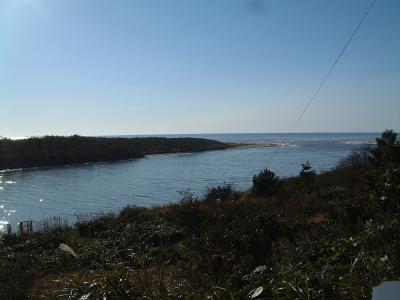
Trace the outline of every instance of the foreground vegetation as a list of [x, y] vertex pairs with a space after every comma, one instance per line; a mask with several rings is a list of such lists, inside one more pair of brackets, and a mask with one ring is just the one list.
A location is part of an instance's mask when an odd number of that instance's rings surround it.
[[[180, 203], [151, 208], [127, 207], [117, 215], [106, 215], [96, 219], [77, 224], [72, 229], [59, 226], [26, 236], [7, 235], [3, 237], [3, 244], [0, 248], [0, 293], [1, 299], [117, 299], [329, 299], [370, 299], [372, 287], [384, 281], [400, 279], [400, 145], [393, 132], [387, 131], [377, 141], [377, 148], [360, 150], [341, 162], [335, 170], [317, 175], [308, 162], [303, 165], [298, 177], [280, 180], [268, 169], [253, 177], [253, 186], [249, 191], [241, 192], [228, 185], [208, 189], [200, 199], [186, 192]], [[67, 244], [74, 252], [64, 247], [59, 248], [60, 243]]]
[[231, 146], [227, 144], [213, 140], [198, 138], [167, 138], [155, 137], [133, 138], [118, 138], [84, 137], [75, 135], [70, 137], [57, 136], [34, 137], [20, 140], [0, 139], [0, 170], [30, 167], [38, 167], [71, 164], [139, 158], [151, 154], [177, 153], [180, 152], [197, 152], [201, 151], [225, 149]]

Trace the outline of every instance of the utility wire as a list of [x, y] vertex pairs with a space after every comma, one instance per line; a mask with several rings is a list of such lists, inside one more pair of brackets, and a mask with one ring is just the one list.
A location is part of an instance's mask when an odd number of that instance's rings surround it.
[[[364, 14], [362, 18], [357, 25], [351, 35], [331, 66], [328, 70], [324, 77], [311, 97], [292, 126], [289, 132], [285, 134], [286, 140], [285, 138], [281, 141], [283, 142], [287, 141], [287, 137], [292, 133], [310, 106], [313, 102], [320, 91], [325, 84], [328, 79], [348, 47], [357, 33], [359, 29], [364, 22], [367, 17], [377, 1], [378, 0], [373, 0]], [[268, 163], [269, 165], [277, 153], [279, 149], [277, 147], [277, 151], [273, 152]]]

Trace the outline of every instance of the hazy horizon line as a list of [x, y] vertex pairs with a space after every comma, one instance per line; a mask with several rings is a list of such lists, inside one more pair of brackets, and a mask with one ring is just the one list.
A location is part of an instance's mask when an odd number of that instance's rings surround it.
[[[140, 137], [151, 136], [185, 136], [208, 135], [233, 135], [244, 134], [242, 135], [251, 134], [289, 134], [287, 135], [296, 134], [379, 134], [384, 131], [376, 131], [320, 131], [298, 132], [216, 132], [194, 133], [138, 133], [140, 134], [134, 133], [120, 134], [122, 133], [114, 134], [80, 134], [76, 133], [70, 134], [53, 134], [34, 135], [18, 136], [6, 136], [0, 135], [0, 138], [8, 138], [14, 140], [21, 139], [25, 139], [34, 137], [55, 136], [71, 136], [76, 135], [90, 137], [121, 137], [136, 136]], [[393, 130], [396, 132], [400, 132], [400, 130]]]

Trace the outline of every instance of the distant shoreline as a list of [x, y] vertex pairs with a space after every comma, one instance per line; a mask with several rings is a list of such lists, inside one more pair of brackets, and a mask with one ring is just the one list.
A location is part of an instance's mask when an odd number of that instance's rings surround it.
[[227, 144], [231, 146], [230, 148], [252, 148], [269, 147], [279, 147], [286, 146], [286, 144], [278, 143], [229, 143]]
[[[183, 138], [187, 137], [198, 138], [224, 135], [271, 135], [286, 135], [290, 136], [303, 135], [334, 135], [339, 134], [344, 135], [361, 134], [370, 135], [372, 134], [378, 136], [380, 135], [381, 131], [336, 131], [326, 132], [322, 131], [310, 132], [295, 132], [291, 133], [283, 132], [233, 132], [203, 133], [171, 133], [149, 134], [119, 134], [111, 135], [113, 134], [99, 135], [90, 135], [86, 137], [103, 138], [152, 138], [156, 137], [177, 138]], [[33, 138], [42, 138], [46, 136], [0, 136], [0, 139], [21, 140]], [[399, 132], [400, 130], [395, 130], [395, 132]]]
[[155, 155], [185, 153], [194, 153], [215, 150], [222, 150], [235, 147], [234, 144], [230, 144], [208, 139], [200, 138], [166, 138], [162, 137], [132, 138], [114, 138], [84, 137], [75, 135], [67, 137], [59, 136], [47, 136], [39, 138], [33, 138], [17, 140], [5, 139], [0, 139], [0, 148], [1, 152], [0, 161], [0, 171], [33, 168], [73, 165], [92, 163], [117, 161], [141, 158], [151, 155]]
[[0, 173], [17, 171], [28, 170], [33, 170], [45, 168], [58, 167], [78, 166], [82, 165], [104, 163], [129, 161], [129, 160], [145, 158], [158, 157], [173, 155], [179, 155], [192, 154], [211, 151], [215, 151], [233, 149], [231, 150], [238, 149], [246, 149], [266, 147], [282, 147], [283, 145], [276, 143], [226, 143], [226, 148], [211, 149], [207, 150], [199, 151], [177, 152], [168, 152], [149, 154], [139, 157], [135, 157], [123, 159], [91, 161], [75, 163], [57, 164], [37, 166], [23, 167], [3, 169], [0, 169]]
[[[156, 153], [146, 154], [142, 156], [127, 158], [106, 160], [101, 160], [80, 162], [74, 163], [56, 164], [52, 164], [36, 166], [24, 166], [12, 168], [0, 168], [0, 173], [16, 171], [28, 170], [32, 170], [45, 168], [58, 167], [77, 166], [81, 165], [103, 163], [111, 162], [128, 161], [134, 159], [139, 159], [149, 157], [157, 157], [173, 155], [177, 155], [192, 154], [211, 151], [215, 151], [233, 149], [246, 149], [266, 147], [281, 147], [285, 145], [277, 143], [222, 143], [225, 145], [223, 147], [219, 147], [202, 150], [194, 151], [187, 151], [183, 152], [177, 151], [164, 152]], [[11, 140], [14, 141], [21, 141], [19, 140]], [[112, 139], [111, 137], [106, 139]], [[1, 157], [0, 160], [1, 163]]]

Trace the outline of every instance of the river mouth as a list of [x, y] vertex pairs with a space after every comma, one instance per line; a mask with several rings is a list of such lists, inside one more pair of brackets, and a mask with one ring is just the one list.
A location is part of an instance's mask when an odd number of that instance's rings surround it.
[[[153, 155], [149, 155], [143, 158], [108, 162], [100, 162], [61, 166], [0, 171], [0, 221], [10, 223], [14, 228], [19, 221], [28, 220], [38, 220], [56, 217], [66, 218], [74, 223], [76, 214], [81, 215], [97, 213], [117, 212], [128, 204], [147, 207], [167, 204], [179, 201], [182, 197], [179, 192], [188, 190], [199, 197], [207, 188], [225, 183], [234, 185], [238, 190], [245, 190], [252, 186], [252, 177], [267, 166], [281, 177], [295, 176], [299, 173], [302, 163], [309, 161], [317, 171], [328, 170], [336, 165], [338, 161], [350, 153], [357, 146], [342, 141], [373, 140], [374, 135], [357, 135], [353, 136], [343, 135], [294, 135], [282, 145], [283, 135], [240, 134], [242, 135], [224, 135], [220, 137], [222, 141], [237, 145], [222, 151], [218, 150], [205, 152]], [[274, 153], [274, 160], [269, 160]]]

